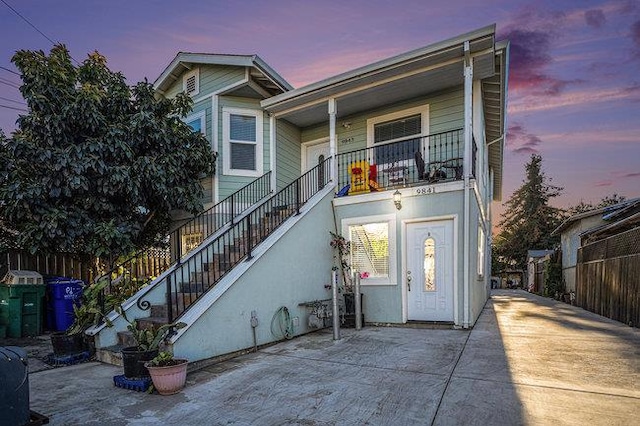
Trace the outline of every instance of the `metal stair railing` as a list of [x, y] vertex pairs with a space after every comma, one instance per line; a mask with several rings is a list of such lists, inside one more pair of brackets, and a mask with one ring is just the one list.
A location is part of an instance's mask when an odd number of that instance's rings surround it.
[[254, 208], [232, 225], [223, 233], [208, 243], [200, 246], [177, 267], [166, 276], [166, 288], [168, 321], [172, 322], [182, 315], [199, 299], [210, 290], [229, 272], [242, 261], [251, 259], [254, 249], [288, 219], [300, 213], [300, 208], [329, 183], [331, 159], [329, 158], [304, 174], [293, 182]]
[[[131, 297], [143, 286], [150, 282], [179, 261], [188, 252], [185, 248], [193, 249], [196, 247], [183, 247], [182, 236], [198, 234], [201, 241], [190, 241], [198, 244], [226, 225], [233, 222], [234, 220], [273, 192], [271, 188], [271, 170], [203, 212], [188, 220], [165, 237], [165, 245], [158, 247], [151, 247], [141, 250], [98, 277], [95, 282], [105, 279], [109, 281], [100, 297], [99, 303], [101, 310], [104, 314], [112, 310], [115, 305]], [[144, 310], [149, 309], [150, 304], [138, 301], [138, 307]]]

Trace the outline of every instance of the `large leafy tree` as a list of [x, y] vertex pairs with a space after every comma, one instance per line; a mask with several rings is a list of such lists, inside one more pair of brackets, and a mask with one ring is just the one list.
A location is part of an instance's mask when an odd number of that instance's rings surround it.
[[499, 224], [500, 232], [494, 239], [494, 260], [493, 265], [499, 270], [509, 266], [518, 269], [524, 269], [526, 264], [528, 250], [545, 249], [554, 248], [559, 242], [559, 237], [550, 235], [559, 224], [562, 219], [562, 210], [550, 205], [550, 200], [560, 195], [562, 188], [550, 184], [550, 180], [542, 170], [542, 156], [534, 154], [525, 166], [526, 176], [521, 187], [517, 189], [505, 204], [505, 211]]
[[83, 257], [115, 257], [158, 242], [168, 231], [171, 210], [181, 209], [194, 213], [202, 210], [203, 190], [199, 180], [215, 172], [215, 158], [206, 139], [199, 133], [195, 133], [180, 119], [191, 110], [191, 100], [183, 94], [171, 99], [157, 99], [152, 85], [145, 81], [128, 87], [123, 75], [109, 70], [104, 57], [95, 51], [79, 66], [74, 65], [67, 49], [62, 45], [56, 45], [48, 55], [41, 51], [18, 51], [12, 59], [22, 74], [21, 92], [28, 105], [29, 112], [18, 119], [18, 130], [0, 143], [0, 223], [14, 231], [18, 245], [33, 252], [71, 252]]

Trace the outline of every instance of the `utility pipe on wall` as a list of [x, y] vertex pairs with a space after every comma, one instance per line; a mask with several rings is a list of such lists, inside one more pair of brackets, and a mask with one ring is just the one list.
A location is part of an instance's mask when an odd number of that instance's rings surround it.
[[361, 294], [361, 290], [360, 273], [356, 271], [354, 274], [354, 281], [355, 285], [354, 285], [355, 321], [355, 329], [359, 331], [362, 327], [362, 313]]
[[340, 340], [340, 319], [338, 303], [338, 274], [335, 269], [332, 273], [332, 304], [333, 312], [332, 316], [333, 322], [333, 340]]

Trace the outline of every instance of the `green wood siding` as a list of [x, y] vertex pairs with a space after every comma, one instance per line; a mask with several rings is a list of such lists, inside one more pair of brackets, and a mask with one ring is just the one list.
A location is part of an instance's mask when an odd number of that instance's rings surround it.
[[[193, 97], [196, 99], [208, 95], [216, 91], [242, 80], [245, 76], [245, 72], [244, 68], [240, 67], [213, 65], [199, 65], [199, 93]], [[183, 91], [183, 71], [165, 93], [165, 97], [170, 98], [174, 97], [179, 93]]]
[[[234, 192], [256, 179], [255, 177], [251, 177], [224, 175], [222, 168], [222, 157], [228, 153], [224, 153], [223, 124], [223, 108], [238, 108], [256, 110], [261, 110], [260, 101], [256, 99], [244, 98], [229, 96], [220, 96], [218, 103], [218, 150], [220, 158], [219, 164], [220, 166], [218, 177], [219, 201], [230, 195]], [[270, 170], [270, 145], [269, 118], [267, 114], [263, 112], [263, 156], [262, 160], [264, 174]]]
[[[245, 72], [244, 68], [227, 66], [201, 65], [199, 68], [199, 93], [194, 96], [194, 103], [192, 111], [189, 115], [205, 112], [205, 125], [204, 130], [206, 138], [213, 144], [213, 129], [212, 100], [210, 95], [216, 91], [240, 81], [245, 78]], [[206, 178], [201, 181], [204, 191], [203, 204], [213, 203], [215, 199], [213, 178]], [[170, 98], [174, 97], [179, 93], [183, 91], [182, 80], [182, 73], [165, 93], [165, 97]], [[216, 170], [216, 176], [220, 177], [222, 170], [220, 158]], [[254, 101], [251, 107], [255, 107]], [[220, 146], [217, 152], [221, 152]]]
[[[344, 117], [338, 117], [336, 125], [337, 141], [336, 140], [338, 153], [347, 152], [359, 149], [366, 148], [367, 131], [366, 124], [368, 119], [427, 104], [429, 105], [429, 133], [433, 134], [463, 127], [464, 121], [463, 112], [463, 87], [459, 86], [452, 90], [436, 93], [427, 97], [423, 97], [355, 115]], [[327, 122], [319, 125], [309, 127], [302, 130], [301, 137], [302, 143], [322, 138], [329, 138], [329, 132], [328, 115]], [[344, 128], [343, 123], [349, 123], [349, 128]]]
[[279, 190], [299, 177], [301, 173], [301, 143], [300, 145], [301, 135], [297, 127], [285, 120], [276, 120], [276, 134], [277, 148], [276, 159], [277, 181], [277, 190]]

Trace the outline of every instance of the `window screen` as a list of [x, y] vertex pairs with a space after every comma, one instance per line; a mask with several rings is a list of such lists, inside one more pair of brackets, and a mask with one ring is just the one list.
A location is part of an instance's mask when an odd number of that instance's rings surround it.
[[233, 141], [247, 141], [256, 142], [256, 117], [232, 114], [230, 116], [230, 139]]
[[257, 138], [256, 131], [256, 117], [236, 114], [229, 114], [230, 160], [231, 169], [256, 171], [256, 143]]
[[421, 134], [421, 114], [416, 115], [396, 120], [381, 123], [374, 125], [374, 143], [380, 143], [408, 137]]
[[187, 123], [192, 129], [195, 132], [202, 132], [201, 118], [198, 118]]
[[[404, 118], [385, 122], [374, 125], [374, 144], [386, 144], [377, 148], [375, 152], [376, 160], [377, 164], [384, 164], [397, 162], [407, 160], [414, 158], [416, 151], [420, 150], [420, 136], [422, 133], [422, 127], [421, 113]], [[388, 143], [394, 141], [408, 139], [400, 142], [392, 143]], [[411, 136], [418, 136], [412, 139]]]
[[389, 278], [389, 226], [387, 222], [383, 223], [374, 223], [362, 225], [355, 225], [349, 226], [349, 238], [351, 242], [351, 268], [360, 272], [367, 272], [370, 278]]
[[256, 147], [254, 144], [236, 143], [230, 143], [231, 159], [231, 169], [250, 170], [256, 170]]

